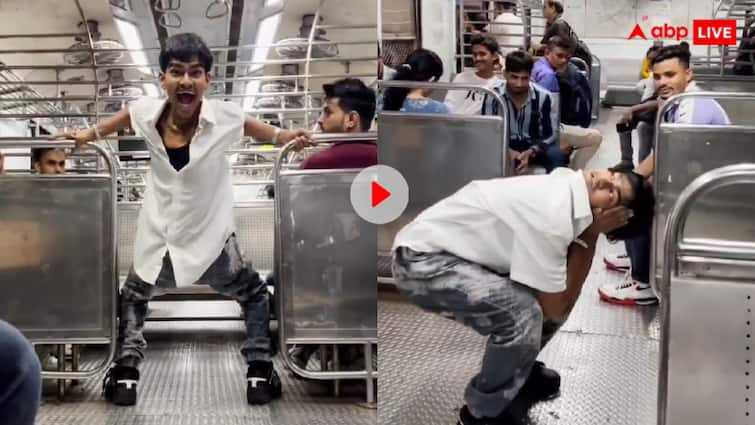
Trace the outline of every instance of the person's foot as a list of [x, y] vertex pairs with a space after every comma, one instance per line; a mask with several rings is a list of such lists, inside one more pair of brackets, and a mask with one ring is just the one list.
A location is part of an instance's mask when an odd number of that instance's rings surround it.
[[609, 303], [623, 305], [653, 305], [658, 303], [658, 299], [649, 284], [633, 280], [629, 277], [617, 285], [615, 284], [604, 285], [598, 289], [599, 295], [602, 300]]
[[501, 414], [496, 417], [490, 418], [478, 418], [473, 416], [466, 405], [460, 409], [457, 425], [526, 425], [530, 424], [528, 413], [528, 406], [515, 399]]
[[606, 267], [610, 270], [622, 272], [625, 272], [629, 270], [631, 266], [630, 257], [626, 254], [609, 254], [604, 257], [603, 261]]
[[254, 361], [249, 364], [247, 375], [247, 400], [249, 405], [259, 405], [266, 404], [282, 395], [282, 387], [280, 379], [271, 362], [259, 361]]
[[115, 405], [124, 406], [130, 406], [136, 404], [137, 394], [137, 385], [140, 377], [138, 369], [126, 366], [116, 365], [108, 370], [103, 382], [103, 391], [106, 399]]
[[559, 374], [555, 370], [546, 368], [544, 362], [536, 361], [532, 368], [531, 372], [524, 385], [517, 396], [527, 402], [532, 404], [543, 401], [551, 400], [559, 396], [560, 392], [560, 385], [561, 379]]

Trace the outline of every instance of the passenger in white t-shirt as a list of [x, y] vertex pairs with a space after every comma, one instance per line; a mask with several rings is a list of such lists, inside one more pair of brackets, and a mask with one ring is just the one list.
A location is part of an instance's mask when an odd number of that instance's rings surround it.
[[[465, 71], [459, 74], [453, 79], [453, 83], [461, 85], [471, 85], [492, 88], [503, 81], [495, 72], [496, 63], [500, 61], [499, 46], [496, 40], [488, 35], [475, 35], [471, 41], [476, 71]], [[485, 93], [478, 90], [449, 90], [444, 102], [452, 114], [477, 115], [481, 114]]]
[[466, 425], [507, 423], [520, 424], [532, 403], [555, 397], [559, 393], [560, 379], [558, 373], [534, 361], [540, 351], [565, 320], [578, 297], [591, 266], [598, 234], [605, 233], [616, 239], [631, 238], [652, 220], [654, 202], [652, 189], [645, 179], [633, 172], [592, 171], [588, 172], [559, 168], [550, 174], [474, 181], [427, 209], [399, 232], [394, 241], [393, 276], [399, 289], [421, 307], [432, 312], [451, 314], [458, 320], [489, 338], [480, 371], [469, 383], [465, 392], [466, 405], [460, 411], [460, 423]]
[[504, 1], [496, 5], [496, 10], [498, 14], [492, 23], [486, 27], [486, 31], [495, 37], [499, 45], [501, 55], [505, 57], [509, 52], [521, 49], [524, 49], [524, 27], [522, 17], [515, 15], [516, 1]]

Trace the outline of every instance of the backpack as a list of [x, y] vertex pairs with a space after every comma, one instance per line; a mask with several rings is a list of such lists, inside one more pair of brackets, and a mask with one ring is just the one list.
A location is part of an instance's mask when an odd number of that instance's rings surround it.
[[586, 76], [573, 64], [569, 63], [567, 71], [562, 75], [558, 75], [559, 82], [560, 122], [564, 124], [580, 126], [585, 128], [589, 127], [592, 120], [592, 94], [590, 85]]

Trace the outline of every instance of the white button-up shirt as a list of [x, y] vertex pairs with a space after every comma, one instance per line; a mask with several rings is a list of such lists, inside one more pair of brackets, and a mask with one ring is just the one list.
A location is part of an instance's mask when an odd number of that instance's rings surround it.
[[403, 246], [419, 252], [439, 252], [444, 251], [510, 276], [512, 280], [544, 292], [560, 292], [566, 289], [566, 268], [568, 247], [592, 222], [592, 215], [586, 183], [582, 172], [560, 167], [548, 175], [526, 176], [473, 181], [449, 197], [428, 208], [396, 235], [393, 249]]
[[189, 147], [189, 163], [178, 171], [172, 166], [157, 127], [158, 120], [167, 103], [166, 99], [142, 98], [129, 105], [132, 128], [145, 139], [151, 158], [142, 208], [139, 216], [134, 251], [134, 270], [142, 280], [154, 284], [162, 267], [162, 258], [167, 250], [170, 254], [177, 286], [186, 286], [195, 283], [221, 253], [227, 239], [234, 231], [233, 198], [230, 165], [225, 153], [227, 148], [243, 136], [244, 114], [237, 104], [211, 99], [203, 99], [197, 129]]

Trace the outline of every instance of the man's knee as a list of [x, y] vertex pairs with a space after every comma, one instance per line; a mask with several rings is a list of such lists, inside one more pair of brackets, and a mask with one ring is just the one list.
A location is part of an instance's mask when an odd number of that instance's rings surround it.
[[15, 328], [4, 322], [0, 321], [0, 416], [9, 422], [3, 422], [13, 425], [33, 425], [41, 392], [41, 369], [39, 361], [31, 345]]

